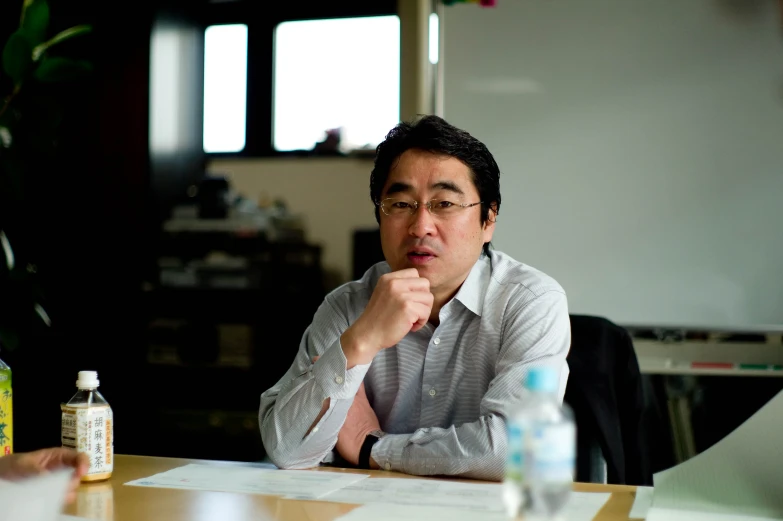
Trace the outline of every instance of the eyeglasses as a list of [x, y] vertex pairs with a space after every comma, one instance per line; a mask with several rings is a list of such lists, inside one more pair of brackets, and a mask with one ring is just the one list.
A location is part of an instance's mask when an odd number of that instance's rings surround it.
[[415, 200], [399, 198], [387, 198], [376, 204], [380, 207], [384, 214], [391, 217], [415, 214], [420, 205], [426, 207], [432, 215], [443, 217], [447, 217], [455, 214], [463, 209], [482, 204], [482, 201], [474, 203], [458, 203], [443, 199], [434, 199], [421, 203]]

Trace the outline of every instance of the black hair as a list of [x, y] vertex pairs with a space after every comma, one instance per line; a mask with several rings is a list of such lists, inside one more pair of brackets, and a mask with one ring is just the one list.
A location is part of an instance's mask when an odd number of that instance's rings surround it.
[[[414, 122], [403, 122], [394, 127], [377, 147], [374, 166], [370, 178], [370, 195], [375, 207], [376, 220], [380, 222], [379, 205], [382, 191], [392, 168], [401, 155], [407, 150], [416, 149], [453, 157], [464, 163], [470, 170], [481, 201], [481, 223], [484, 224], [489, 218], [490, 208], [497, 216], [501, 202], [499, 178], [500, 174], [499, 168], [494, 158], [485, 145], [465, 131], [453, 126], [438, 116], [426, 115]], [[484, 243], [484, 252], [488, 254], [491, 243]]]

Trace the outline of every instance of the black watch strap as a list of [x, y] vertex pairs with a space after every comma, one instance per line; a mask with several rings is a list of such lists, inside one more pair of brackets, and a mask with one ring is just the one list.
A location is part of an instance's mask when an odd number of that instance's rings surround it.
[[370, 462], [371, 452], [374, 445], [379, 439], [379, 437], [372, 434], [368, 434], [365, 439], [360, 450], [358, 461], [358, 468], [363, 469], [370, 469]]

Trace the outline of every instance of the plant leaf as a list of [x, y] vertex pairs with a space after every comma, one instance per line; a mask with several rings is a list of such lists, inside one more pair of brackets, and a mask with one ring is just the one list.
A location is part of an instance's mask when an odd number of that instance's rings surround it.
[[32, 64], [32, 47], [27, 37], [22, 29], [19, 29], [10, 36], [3, 50], [3, 67], [5, 71], [11, 78], [15, 85], [19, 85]]
[[4, 232], [0, 229], [0, 247], [2, 247], [3, 255], [5, 261], [4, 263], [7, 267], [8, 271], [10, 271], [14, 268], [15, 262], [15, 257], [10, 242]]
[[48, 3], [44, 0], [33, 0], [29, 2], [25, 2], [25, 6], [23, 12], [21, 26], [29, 40], [30, 44], [34, 46], [44, 41], [49, 23], [50, 13]]
[[34, 61], [38, 61], [49, 48], [62, 42], [75, 37], [86, 34], [92, 31], [92, 26], [88, 25], [79, 25], [64, 30], [59, 33], [46, 42], [41, 43], [34, 48], [32, 55]]
[[46, 57], [35, 70], [35, 78], [44, 82], [56, 82], [72, 80], [83, 76], [92, 71], [92, 66], [88, 61], [82, 60], [76, 60], [60, 57]]

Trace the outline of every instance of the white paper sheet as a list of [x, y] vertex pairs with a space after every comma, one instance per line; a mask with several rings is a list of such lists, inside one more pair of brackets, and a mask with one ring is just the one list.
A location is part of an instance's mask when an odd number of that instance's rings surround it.
[[[453, 482], [418, 479], [394, 478], [371, 478], [354, 484], [320, 498], [319, 501], [329, 501], [353, 504], [381, 505], [381, 509], [393, 506], [419, 507], [434, 508], [441, 510], [458, 510], [469, 517], [481, 513], [505, 515], [502, 497], [502, 486], [498, 484]], [[573, 492], [568, 504], [562, 513], [562, 517], [571, 521], [591, 521], [611, 496], [607, 493], [589, 493]]]
[[778, 521], [780, 518], [757, 517], [738, 514], [707, 512], [700, 512], [652, 507], [648, 514], [647, 521]]
[[486, 483], [466, 483], [419, 479], [393, 478], [370, 478], [356, 483], [322, 497], [318, 500], [323, 501], [357, 504], [379, 503], [403, 505], [451, 507], [476, 511], [503, 512], [502, 491], [501, 485]]
[[59, 521], [72, 474], [72, 470], [60, 470], [32, 478], [14, 482], [0, 481], [0, 521]]
[[629, 514], [629, 519], [646, 519], [649, 511], [652, 505], [654, 489], [653, 487], [639, 486], [636, 490], [634, 503]]
[[336, 521], [421, 521], [510, 521], [505, 514], [498, 512], [479, 512], [467, 510], [429, 506], [396, 505], [384, 504], [368, 504], [359, 507], [340, 517]]
[[158, 474], [126, 483], [124, 485], [166, 488], [235, 492], [270, 495], [280, 495], [306, 499], [316, 499], [349, 485], [365, 479], [368, 475], [320, 471], [294, 470], [272, 470], [255, 466], [234, 466], [199, 464], [190, 464]]
[[[417, 505], [382, 503], [370, 503], [362, 506], [337, 519], [336, 521], [436, 521], [510, 521], [505, 513], [501, 511], [502, 507], [493, 511], [480, 511], [469, 509], [428, 505]], [[558, 517], [568, 521], [592, 521], [608, 499], [611, 494], [597, 493], [573, 493], [568, 505]], [[383, 478], [376, 481], [385, 481]]]
[[682, 510], [700, 512], [730, 514], [776, 519], [783, 519], [783, 461], [780, 456], [783, 443], [783, 392], [781, 392], [745, 422], [722, 440], [704, 452], [677, 466], [654, 475], [655, 491], [653, 501], [653, 509]]
[[573, 492], [569, 501], [565, 508], [561, 511], [558, 517], [559, 519], [569, 521], [592, 521], [610, 498], [611, 493], [595, 493]]

